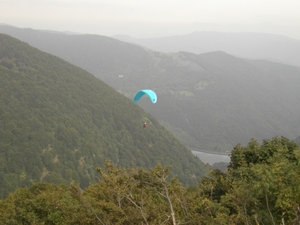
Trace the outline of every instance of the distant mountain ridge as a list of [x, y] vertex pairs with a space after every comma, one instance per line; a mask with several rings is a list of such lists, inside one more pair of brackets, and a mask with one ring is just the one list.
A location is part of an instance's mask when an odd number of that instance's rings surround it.
[[132, 98], [137, 90], [149, 87], [158, 93], [158, 101], [154, 107], [146, 101], [140, 101], [140, 105], [153, 115], [183, 143], [189, 147], [223, 152], [229, 151], [238, 143], [246, 144], [252, 138], [259, 140], [280, 135], [293, 139], [300, 135], [300, 106], [299, 102], [300, 90], [300, 68], [283, 64], [262, 60], [249, 60], [233, 56], [221, 51], [211, 52], [197, 55], [189, 52], [169, 53], [155, 52], [142, 47], [99, 35], [81, 35], [51, 34], [30, 29], [10, 28], [10, 33], [40, 49], [62, 58], [90, 72], [126, 96]]
[[[27, 186], [35, 182], [43, 181], [67, 184], [73, 180], [85, 187], [99, 179], [95, 168], [104, 166], [104, 160], [108, 159], [121, 167], [141, 167], [148, 168], [159, 163], [173, 166], [172, 173], [185, 183], [197, 183], [206, 171], [203, 163], [198, 159], [165, 129], [158, 122], [154, 117], [147, 113], [129, 99], [120, 94], [106, 84], [87, 72], [59, 58], [43, 52], [8, 35], [0, 34], [0, 157], [0, 198], [6, 195], [17, 187]], [[143, 124], [146, 120], [150, 128], [144, 129]]]
[[294, 39], [281, 35], [261, 33], [238, 32], [238, 33], [233, 32], [229, 33], [223, 32], [196, 32], [185, 35], [171, 36], [157, 38], [151, 38], [145, 39], [133, 38], [128, 36], [118, 35], [112, 37], [114, 38], [123, 41], [140, 45], [155, 51], [166, 52], [171, 52], [175, 53], [183, 51], [199, 54], [216, 51], [223, 51], [227, 53], [241, 58], [258, 59], [263, 59], [285, 64], [294, 65], [300, 67], [300, 40]]

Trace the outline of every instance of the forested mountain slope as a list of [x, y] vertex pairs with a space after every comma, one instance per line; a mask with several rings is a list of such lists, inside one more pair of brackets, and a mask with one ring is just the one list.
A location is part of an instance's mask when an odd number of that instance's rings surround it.
[[[96, 182], [96, 167], [103, 166], [106, 158], [120, 166], [135, 166], [149, 168], [160, 162], [164, 165], [173, 165], [172, 173], [177, 175], [182, 182], [186, 184], [196, 183], [205, 172], [204, 164], [189, 151], [149, 114], [133, 102], [87, 72], [66, 62], [59, 58], [43, 52], [9, 36], [0, 33], [0, 198], [16, 188], [40, 181], [59, 183], [68, 183], [73, 180], [85, 187], [91, 182]], [[142, 125], [146, 120], [150, 128], [144, 129]]]
[[149, 51], [135, 45], [126, 43], [107, 37], [96, 35], [68, 35], [61, 33], [53, 33], [27, 29], [22, 29], [7, 27], [7, 31], [32, 45], [50, 53], [58, 56], [90, 72], [120, 92], [129, 97], [133, 96], [137, 89], [150, 88], [156, 91], [158, 95], [158, 101], [154, 108], [146, 101], [142, 101], [141, 106], [161, 121], [164, 126], [175, 134], [185, 146], [201, 149], [219, 151], [229, 151], [238, 143], [246, 144], [250, 138], [260, 140], [282, 135], [294, 140], [300, 133], [300, 106], [299, 102], [300, 90], [300, 68], [261, 60], [247, 60], [235, 57], [219, 51], [197, 55], [192, 53], [182, 52], [169, 54]]

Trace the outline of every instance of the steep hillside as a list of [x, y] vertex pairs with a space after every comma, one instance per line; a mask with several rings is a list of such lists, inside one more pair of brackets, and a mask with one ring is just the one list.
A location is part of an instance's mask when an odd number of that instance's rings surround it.
[[[125, 166], [136, 166], [148, 168], [153, 166], [160, 162], [164, 165], [173, 165], [173, 174], [177, 174], [180, 180], [187, 184], [196, 183], [205, 172], [204, 164], [200, 161], [150, 115], [142, 110], [139, 106], [87, 72], [56, 57], [40, 51], [7, 35], [0, 34], [0, 194], [1, 198], [16, 187], [28, 185], [34, 182], [43, 181], [59, 183], [67, 183], [73, 180], [80, 183], [82, 187], [86, 187], [89, 183], [97, 181], [96, 167], [103, 166], [106, 159], [113, 161], [116, 165]], [[145, 130], [142, 126], [144, 121], [148, 122], [149, 128]]]
[[9, 32], [34, 46], [64, 59], [90, 72], [126, 96], [133, 96], [136, 90], [150, 87], [158, 93], [159, 99], [155, 107], [144, 100], [139, 104], [158, 119], [167, 129], [171, 130], [184, 145], [194, 148], [217, 151], [229, 151], [238, 143], [246, 144], [252, 138], [259, 140], [282, 135], [291, 139], [296, 138], [300, 133], [300, 106], [299, 102], [300, 90], [300, 68], [261, 60], [245, 60], [219, 51], [197, 55], [192, 53], [182, 52], [169, 54], [150, 51], [138, 46], [126, 43], [106, 37], [94, 35], [68, 35], [60, 33], [51, 33], [28, 29], [22, 29], [8, 27]]

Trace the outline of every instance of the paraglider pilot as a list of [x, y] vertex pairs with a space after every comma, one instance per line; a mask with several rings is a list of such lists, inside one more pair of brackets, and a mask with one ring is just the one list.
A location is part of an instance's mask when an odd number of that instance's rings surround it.
[[147, 124], [145, 122], [143, 126], [144, 128], [148, 128]]

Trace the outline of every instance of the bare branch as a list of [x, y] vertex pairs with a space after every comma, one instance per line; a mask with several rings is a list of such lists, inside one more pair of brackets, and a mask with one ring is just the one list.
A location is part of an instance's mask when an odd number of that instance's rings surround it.
[[146, 224], [148, 225], [148, 222], [144, 212], [142, 208], [143, 207], [141, 207], [132, 200], [132, 196], [130, 193], [131, 197], [130, 196], [128, 195], [123, 196], [130, 201], [136, 208], [138, 208]]

